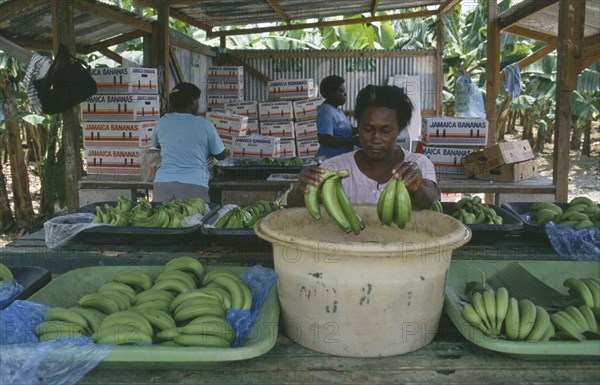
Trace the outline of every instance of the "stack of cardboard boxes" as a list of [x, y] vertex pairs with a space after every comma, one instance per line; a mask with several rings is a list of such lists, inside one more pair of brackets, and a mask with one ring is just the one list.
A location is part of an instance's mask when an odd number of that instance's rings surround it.
[[464, 157], [483, 148], [487, 144], [488, 124], [487, 119], [473, 118], [433, 117], [424, 117], [422, 120], [422, 139], [417, 143], [416, 152], [426, 155], [432, 162], [434, 166], [436, 174], [464, 174], [465, 172], [462, 161]]
[[298, 157], [305, 158], [310, 158], [315, 157], [319, 148], [319, 143], [317, 137], [318, 132], [317, 127], [317, 108], [325, 101], [320, 96], [307, 99], [294, 101], [293, 106], [295, 122], [297, 153]]
[[238, 102], [244, 100], [244, 74], [243, 67], [239, 66], [208, 66], [207, 83], [207, 104], [209, 111], [214, 111], [221, 112], [225, 111], [225, 104]]
[[143, 149], [151, 147], [153, 130], [160, 115], [160, 104], [157, 85], [157, 71], [153, 68], [129, 67], [120, 67], [116, 68], [92, 68], [91, 73], [97, 84], [97, 93], [81, 104], [81, 113], [84, 137], [85, 154], [88, 174], [114, 180], [139, 180], [141, 176], [140, 166]]
[[483, 150], [469, 155], [462, 159], [467, 176], [479, 179], [508, 182], [516, 182], [536, 177], [538, 172], [538, 165], [534, 159], [534, 155], [529, 143], [527, 140], [500, 143], [489, 147]]

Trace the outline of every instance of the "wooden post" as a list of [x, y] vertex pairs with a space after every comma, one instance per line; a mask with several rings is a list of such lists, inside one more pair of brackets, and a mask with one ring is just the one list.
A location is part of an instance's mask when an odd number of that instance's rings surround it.
[[[500, 30], [497, 18], [497, 0], [488, 0], [488, 19], [487, 66], [486, 101], [486, 115], [488, 122], [488, 130], [487, 147], [496, 143], [496, 132], [497, 120], [496, 99], [498, 94], [498, 90], [500, 61]], [[493, 194], [488, 193], [484, 195], [484, 202], [489, 203], [494, 202]]]
[[586, 2], [579, 0], [559, 0], [559, 27], [558, 31], [559, 37], [558, 43], [556, 103], [556, 121], [554, 143], [553, 166], [553, 179], [556, 186], [556, 201], [565, 203], [568, 199], [569, 160], [570, 150], [570, 137], [572, 121], [571, 107], [573, 90], [577, 88], [577, 78], [581, 65], [583, 50], [583, 33], [585, 21], [585, 12]]
[[443, 100], [442, 96], [444, 75], [443, 72], [443, 53], [444, 31], [443, 18], [444, 20], [444, 13], [438, 13], [438, 18], [436, 50], [436, 101], [435, 99], [436, 105], [435, 111], [437, 116], [441, 116], [443, 111]]
[[170, 31], [169, 22], [169, 8], [168, 4], [162, 4], [157, 6], [157, 14], [158, 14], [155, 32], [153, 38], [154, 47], [153, 48], [153, 54], [156, 60], [155, 65], [156, 67], [161, 66], [163, 67], [163, 88], [161, 98], [161, 115], [167, 112], [168, 100], [168, 95], [171, 88], [170, 85], [169, 50], [170, 45], [169, 36]]
[[[68, 209], [72, 210], [79, 207], [79, 198], [78, 183], [80, 179], [82, 170], [82, 160], [80, 139], [81, 129], [76, 105], [62, 113], [63, 129], [62, 144], [64, 153], [65, 165], [66, 193], [66, 204]], [[52, 15], [53, 45], [53, 49], [56, 54], [61, 43], [68, 49], [71, 54], [75, 55], [76, 51], [75, 47], [74, 30], [74, 13], [73, 2], [60, 0], [50, 0], [50, 4]]]

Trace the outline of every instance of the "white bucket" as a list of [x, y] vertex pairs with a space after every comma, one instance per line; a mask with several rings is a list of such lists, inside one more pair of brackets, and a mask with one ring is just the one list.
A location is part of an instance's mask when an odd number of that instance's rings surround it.
[[356, 205], [355, 209], [364, 220], [366, 228], [357, 236], [340, 230], [324, 211], [321, 220], [315, 221], [303, 207], [277, 211], [256, 224], [255, 231], [258, 236], [272, 243], [275, 269], [278, 277], [278, 290], [285, 333], [294, 341], [312, 350], [335, 355], [353, 357], [371, 357], [395, 355], [413, 351], [427, 345], [436, 334], [444, 298], [444, 289], [452, 251], [468, 242], [471, 236], [470, 230], [459, 221], [447, 215], [427, 210], [413, 212], [411, 220], [405, 229], [382, 225], [377, 217], [375, 205]]

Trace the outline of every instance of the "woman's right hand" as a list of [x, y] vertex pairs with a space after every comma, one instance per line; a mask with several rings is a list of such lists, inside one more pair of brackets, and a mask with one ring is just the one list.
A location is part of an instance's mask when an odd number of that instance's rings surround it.
[[316, 165], [311, 166], [307, 167], [302, 170], [299, 176], [299, 184], [298, 186], [301, 191], [306, 194], [308, 191], [306, 187], [308, 183], [314, 186], [318, 186], [321, 181], [321, 177], [324, 171], [325, 170]]

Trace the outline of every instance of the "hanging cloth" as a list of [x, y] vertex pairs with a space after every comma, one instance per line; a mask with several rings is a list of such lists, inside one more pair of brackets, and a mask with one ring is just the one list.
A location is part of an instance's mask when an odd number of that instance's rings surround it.
[[38, 97], [38, 94], [33, 81], [41, 79], [46, 75], [52, 63], [50, 58], [34, 53], [31, 58], [26, 70], [23, 82], [23, 86], [27, 93], [28, 94], [29, 102], [32, 112], [42, 115], [42, 107]]
[[514, 98], [518, 97], [522, 89], [521, 78], [518, 63], [513, 63], [503, 68], [504, 80], [504, 85], [507, 91], [508, 95]]

